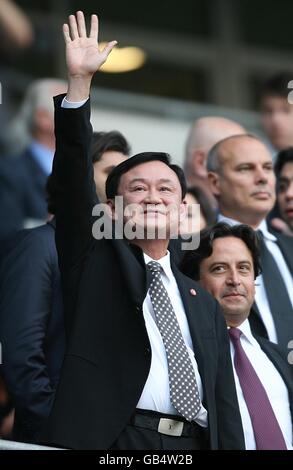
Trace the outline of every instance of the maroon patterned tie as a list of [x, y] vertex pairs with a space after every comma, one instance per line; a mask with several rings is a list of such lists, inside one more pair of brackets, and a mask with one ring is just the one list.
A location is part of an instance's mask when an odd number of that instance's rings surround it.
[[259, 378], [247, 356], [241, 344], [240, 337], [242, 333], [238, 328], [229, 328], [229, 334], [235, 349], [234, 362], [235, 367], [243, 393], [244, 397], [250, 416], [254, 432], [257, 450], [287, 450], [284, 438], [268, 397], [266, 392]]

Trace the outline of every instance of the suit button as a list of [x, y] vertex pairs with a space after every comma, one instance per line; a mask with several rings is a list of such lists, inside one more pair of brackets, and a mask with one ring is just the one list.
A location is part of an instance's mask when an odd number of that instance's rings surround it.
[[135, 306], [135, 310], [138, 312], [139, 312], [141, 308], [139, 307], [141, 306]]

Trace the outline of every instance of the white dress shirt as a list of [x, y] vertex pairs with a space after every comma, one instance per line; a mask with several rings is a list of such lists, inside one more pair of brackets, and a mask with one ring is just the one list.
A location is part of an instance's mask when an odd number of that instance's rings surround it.
[[89, 97], [84, 100], [77, 102], [69, 101], [64, 97], [61, 104], [61, 107], [71, 109], [76, 109], [82, 106], [88, 101]]
[[[162, 413], [178, 415], [178, 413], [172, 404], [170, 398], [168, 367], [166, 352], [161, 335], [155, 320], [155, 316], [149, 293], [148, 292], [143, 304], [143, 313], [147, 331], [151, 346], [152, 355], [150, 371], [141, 396], [136, 408], [158, 411]], [[153, 260], [144, 253], [144, 259], [146, 264], [151, 261], [157, 261], [162, 267], [162, 281], [168, 293], [178, 321], [195, 373], [201, 401], [203, 400], [203, 390], [201, 378], [199, 374], [198, 367], [194, 356], [194, 352], [188, 324], [180, 294], [176, 281], [171, 269], [170, 262], [170, 254], [168, 251], [165, 256], [158, 260]], [[199, 425], [207, 427], [207, 410], [201, 405], [201, 409], [195, 420]]]
[[52, 150], [40, 143], [35, 140], [32, 140], [29, 149], [33, 158], [38, 164], [46, 175], [48, 175], [52, 172], [52, 168], [54, 155], [54, 151]]
[[[293, 314], [293, 279], [282, 253], [276, 242], [277, 242], [277, 238], [267, 230], [267, 221], [263, 220], [257, 229], [262, 232], [266, 246], [274, 258], [276, 262], [288, 291], [288, 294], [292, 304], [292, 316]], [[260, 274], [256, 279], [255, 283], [256, 285], [255, 301], [268, 334], [269, 340], [275, 343], [278, 343], [276, 330], [269, 304], [262, 274]], [[219, 214], [218, 219], [219, 222], [225, 222], [231, 225], [239, 224], [239, 222]]]
[[[273, 364], [253, 336], [251, 332], [249, 321], [245, 320], [241, 325], [236, 327], [243, 332], [240, 338], [241, 344], [248, 358], [256, 372], [261, 382], [265, 389], [277, 420], [282, 431], [286, 444], [288, 450], [292, 450], [292, 419], [290, 409], [289, 397], [287, 388], [281, 376]], [[230, 349], [237, 394], [241, 416], [245, 440], [245, 446], [247, 450], [255, 450], [256, 446], [252, 424], [248, 409], [245, 401], [240, 383], [234, 365], [234, 346], [230, 339]]]

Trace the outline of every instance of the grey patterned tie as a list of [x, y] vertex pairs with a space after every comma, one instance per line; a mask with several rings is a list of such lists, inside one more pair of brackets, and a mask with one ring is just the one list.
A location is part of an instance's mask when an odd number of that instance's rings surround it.
[[161, 278], [161, 266], [158, 262], [152, 261], [147, 264], [152, 276], [151, 285], [150, 283], [149, 292], [155, 315], [158, 328], [162, 337], [166, 352], [168, 364], [170, 393], [171, 402], [180, 415], [190, 421], [194, 420], [201, 407], [201, 403], [197, 384], [195, 374], [187, 348], [183, 339], [179, 324], [170, 299]]

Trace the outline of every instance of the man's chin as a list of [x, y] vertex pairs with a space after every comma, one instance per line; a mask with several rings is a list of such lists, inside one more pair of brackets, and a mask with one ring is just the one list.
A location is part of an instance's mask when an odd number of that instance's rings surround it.
[[225, 305], [222, 304], [221, 306], [225, 316], [230, 317], [242, 317], [242, 316], [246, 317], [247, 310], [248, 309], [243, 306], [241, 307], [235, 305], [234, 307], [230, 305], [228, 307], [225, 303]]
[[124, 234], [125, 238], [130, 239], [151, 239], [149, 240], [158, 239], [169, 239], [172, 235], [172, 238], [178, 238], [179, 229], [177, 221], [171, 221], [164, 216], [159, 217], [151, 217], [147, 218], [143, 217], [138, 217], [130, 219], [124, 225]]
[[147, 239], [165, 239], [169, 237], [170, 235], [170, 229], [169, 225], [165, 222], [155, 221], [147, 221], [149, 222], [145, 223], [143, 227], [146, 240]]
[[253, 200], [253, 206], [252, 208], [254, 213], [258, 214], [263, 217], [264, 217], [271, 211], [274, 206], [274, 200], [270, 197], [265, 197], [264, 199], [255, 197]]

